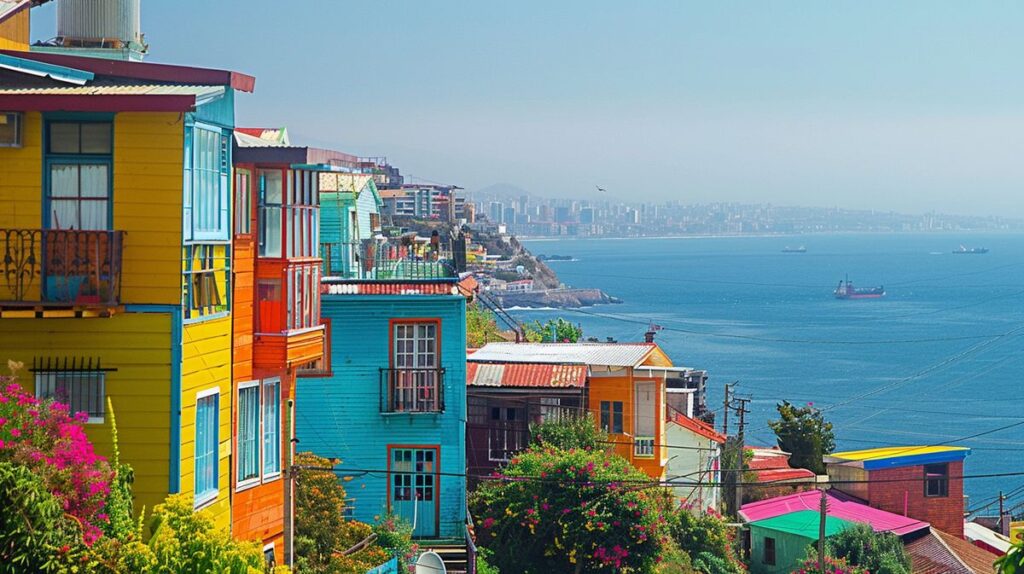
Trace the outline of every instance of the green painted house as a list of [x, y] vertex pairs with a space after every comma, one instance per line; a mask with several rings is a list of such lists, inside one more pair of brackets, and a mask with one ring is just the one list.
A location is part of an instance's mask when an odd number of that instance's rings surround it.
[[[751, 574], [788, 574], [794, 571], [799, 563], [806, 557], [808, 549], [816, 544], [819, 535], [820, 513], [814, 510], [804, 510], [749, 523], [751, 544], [750, 569]], [[839, 533], [856, 523], [827, 515], [825, 526], [826, 537]]]

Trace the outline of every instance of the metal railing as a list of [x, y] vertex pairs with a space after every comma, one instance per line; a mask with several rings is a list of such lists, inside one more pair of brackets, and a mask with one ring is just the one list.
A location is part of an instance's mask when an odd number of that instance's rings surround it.
[[0, 272], [5, 290], [0, 287], [0, 303], [47, 305], [118, 305], [120, 301], [123, 243], [125, 232], [119, 231], [21, 229], [0, 229]]
[[380, 368], [380, 413], [438, 413], [444, 411], [444, 386], [445, 368]]
[[452, 278], [457, 276], [449, 253], [443, 249], [434, 249], [428, 246], [405, 246], [390, 242], [381, 244], [367, 241], [363, 242], [329, 242], [321, 243], [320, 254], [323, 261], [323, 276], [370, 280], [418, 280]]

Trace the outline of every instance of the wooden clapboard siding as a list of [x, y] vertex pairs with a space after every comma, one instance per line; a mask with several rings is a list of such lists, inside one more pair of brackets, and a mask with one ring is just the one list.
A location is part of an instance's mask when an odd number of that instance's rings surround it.
[[[13, 319], [0, 321], [0, 357], [13, 359], [25, 363], [26, 370], [21, 373], [21, 383], [28, 389], [34, 389], [34, 381], [28, 370], [34, 357], [88, 357], [100, 359], [104, 368], [117, 369], [106, 374], [105, 389], [113, 404], [117, 420], [122, 460], [132, 465], [135, 472], [134, 496], [137, 511], [144, 505], [150, 509], [165, 498], [168, 492], [169, 452], [170, 439], [169, 422], [171, 380], [171, 315], [155, 313], [124, 313], [105, 319]], [[109, 415], [103, 424], [86, 424], [86, 433], [100, 454], [108, 457], [112, 452]]]
[[[664, 404], [665, 378], [651, 378], [635, 379], [631, 369], [623, 369], [620, 373], [606, 376], [593, 373], [588, 379], [589, 409], [593, 416], [596, 424], [600, 425], [601, 401], [623, 402], [623, 434], [610, 434], [609, 440], [615, 442], [614, 449], [615, 453], [628, 460], [637, 468], [653, 478], [660, 479], [664, 476], [666, 465], [664, 454], [665, 437]], [[634, 455], [633, 439], [636, 435], [635, 406], [635, 382], [655, 382], [654, 441], [656, 445], [654, 457], [638, 457]], [[649, 363], [667, 361], [667, 357], [658, 357]], [[660, 363], [658, 366], [669, 366]]]
[[265, 544], [275, 538], [283, 536], [284, 526], [284, 490], [286, 482], [281, 477], [270, 482], [254, 486], [235, 492], [232, 507], [232, 533], [236, 538], [246, 540], [258, 540]]
[[254, 340], [253, 333], [255, 316], [254, 311], [254, 266], [255, 247], [252, 239], [236, 237], [233, 244], [232, 261], [233, 274], [232, 297], [233, 363], [233, 376], [236, 382], [251, 380], [253, 368], [253, 350]]
[[323, 350], [324, 329], [318, 328], [296, 333], [266, 334], [257, 334], [253, 360], [256, 367], [265, 369], [282, 368], [301, 365], [321, 358]]
[[28, 51], [30, 38], [30, 19], [29, 12], [30, 8], [26, 7], [14, 16], [0, 23], [0, 49], [7, 50]]
[[[321, 316], [331, 321], [331, 346], [332, 376], [320, 378], [303, 378], [296, 387], [296, 424], [300, 450], [341, 459], [348, 468], [385, 469], [388, 464], [388, 445], [436, 445], [440, 447], [439, 466], [441, 473], [465, 474], [465, 366], [466, 362], [465, 299], [457, 296], [346, 296], [324, 295]], [[379, 369], [389, 367], [392, 319], [440, 319], [440, 361], [446, 372], [444, 383], [445, 412], [437, 414], [415, 414], [382, 415], [379, 411]], [[464, 534], [466, 483], [465, 477], [445, 475], [439, 478], [439, 536], [460, 537]], [[347, 494], [355, 499], [354, 518], [368, 523], [387, 511], [387, 476], [382, 474], [367, 474], [346, 483]]]
[[181, 115], [174, 113], [121, 113], [116, 115], [114, 125], [114, 164], [113, 171], [114, 229], [127, 231], [123, 258], [122, 299], [125, 303], [176, 304], [181, 301], [181, 253], [184, 125]]
[[231, 420], [233, 401], [231, 379], [231, 318], [227, 316], [184, 325], [182, 347], [181, 471], [181, 492], [194, 494], [194, 468], [196, 397], [197, 393], [214, 388], [219, 389], [218, 468], [218, 498], [209, 505], [218, 525], [229, 527], [230, 507], [229, 496], [230, 484]]
[[39, 112], [23, 113], [22, 139], [23, 146], [19, 148], [10, 147], [0, 148], [0, 163], [3, 167], [0, 171], [0, 228], [39, 228], [42, 222], [42, 118]]

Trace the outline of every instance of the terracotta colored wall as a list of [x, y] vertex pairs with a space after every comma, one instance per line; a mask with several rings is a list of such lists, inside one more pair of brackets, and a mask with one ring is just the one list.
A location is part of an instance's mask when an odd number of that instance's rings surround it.
[[[935, 528], [962, 538], [963, 534], [963, 479], [949, 479], [948, 497], [924, 497], [925, 486], [923, 482], [924, 470], [921, 465], [870, 471], [869, 504], [873, 507], [928, 522]], [[963, 476], [963, 462], [949, 462], [949, 475], [952, 477]], [[907, 512], [904, 513], [905, 499]]]

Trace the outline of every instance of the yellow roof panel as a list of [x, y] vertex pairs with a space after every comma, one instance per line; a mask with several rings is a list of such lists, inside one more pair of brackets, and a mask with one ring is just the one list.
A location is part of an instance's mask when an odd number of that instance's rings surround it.
[[861, 461], [921, 455], [970, 450], [969, 448], [952, 446], [895, 446], [891, 447], [886, 447], [833, 453], [829, 456], [850, 461]]

